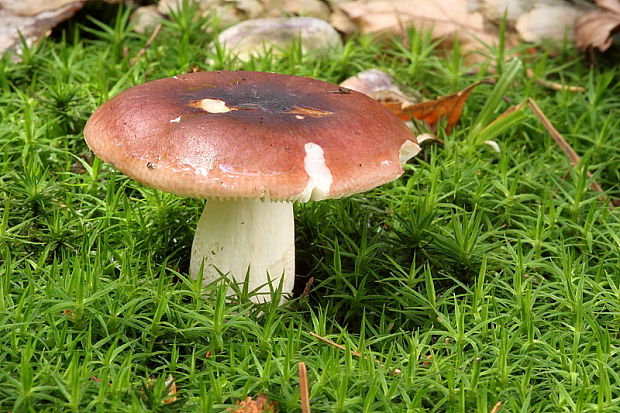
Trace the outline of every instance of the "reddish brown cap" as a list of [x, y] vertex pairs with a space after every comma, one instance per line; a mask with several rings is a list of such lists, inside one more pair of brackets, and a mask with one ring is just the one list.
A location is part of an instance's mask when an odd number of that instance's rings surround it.
[[87, 122], [84, 133], [87, 143], [96, 154], [132, 178], [155, 188], [180, 195], [196, 197], [247, 197], [277, 200], [300, 200], [335, 198], [367, 190], [401, 176], [401, 147], [412, 156], [419, 150], [414, 136], [404, 123], [380, 104], [363, 94], [315, 79], [262, 72], [223, 71], [219, 72], [199, 72], [153, 81], [128, 89], [102, 105]]

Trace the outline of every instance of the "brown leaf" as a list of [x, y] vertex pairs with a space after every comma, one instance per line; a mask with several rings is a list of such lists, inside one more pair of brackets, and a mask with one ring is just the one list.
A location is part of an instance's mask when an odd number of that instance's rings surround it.
[[597, 0], [596, 2], [600, 8], [584, 15], [577, 20], [576, 25], [576, 46], [581, 49], [595, 48], [603, 52], [607, 50], [612, 44], [612, 36], [616, 33], [620, 33], [620, 0]]
[[[428, 30], [432, 32], [433, 39], [441, 39], [451, 46], [454, 37], [458, 38], [462, 50], [467, 51], [484, 50], [484, 44], [497, 44], [499, 40], [496, 28], [488, 28], [481, 13], [468, 11], [467, 0], [418, 0], [414, 1], [392, 0], [358, 0], [337, 5], [338, 9], [348, 16], [359, 28], [362, 33], [404, 34], [407, 27], [411, 26], [419, 30]], [[506, 39], [508, 48], [515, 43], [509, 35]]]
[[176, 383], [172, 375], [170, 373], [165, 381], [165, 384], [168, 390], [168, 395], [169, 397], [162, 402], [165, 404], [169, 404], [175, 402], [177, 399], [177, 388]]
[[620, 14], [620, 1], [616, 0], [596, 0], [595, 3], [601, 8], [615, 13]]
[[490, 412], [491, 413], [498, 413], [500, 410], [502, 406], [502, 402], [498, 401], [494, 406]]
[[[69, 18], [83, 6], [84, 1], [73, 1], [57, 9], [41, 11], [33, 15], [22, 15], [16, 13], [23, 11], [20, 7], [28, 5], [17, 2], [10, 2], [11, 6], [15, 4], [20, 5], [15, 12], [5, 8], [8, 3], [5, 1], [0, 3], [0, 57], [3, 51], [11, 49], [20, 49], [20, 34], [30, 45], [38, 39], [49, 34], [50, 29], [59, 23]], [[65, 0], [60, 2], [67, 3]]]
[[277, 412], [277, 402], [272, 402], [268, 401], [267, 396], [261, 393], [255, 400], [249, 396], [244, 400], [235, 403], [240, 407], [232, 411], [232, 413], [273, 413]]
[[4, 9], [14, 14], [22, 16], [34, 16], [43, 12], [57, 10], [62, 8], [69, 4], [77, 2], [74, 0], [22, 0], [18, 1], [4, 0], [0, 0], [0, 9]]
[[555, 4], [551, 5], [543, 4], [538, 4], [536, 7], [520, 16], [516, 22], [516, 28], [522, 39], [528, 42], [539, 42], [545, 40], [553, 41], [559, 43], [566, 39], [573, 40], [575, 35], [574, 30], [576, 20], [585, 13], [583, 9], [573, 4]]
[[481, 84], [488, 84], [493, 82], [488, 80], [484, 80], [475, 83], [457, 93], [442, 97], [435, 100], [414, 104], [409, 103], [396, 100], [379, 100], [382, 104], [391, 110], [403, 120], [410, 120], [413, 118], [424, 121], [433, 128], [439, 120], [445, 118], [447, 119], [445, 133], [449, 134], [452, 128], [458, 123], [465, 103], [469, 95], [474, 88]]

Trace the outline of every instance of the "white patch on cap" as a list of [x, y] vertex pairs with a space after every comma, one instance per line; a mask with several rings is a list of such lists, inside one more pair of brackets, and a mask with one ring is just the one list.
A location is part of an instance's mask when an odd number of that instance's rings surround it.
[[181, 118], [181, 116], [178, 117], [174, 119], [170, 120], [170, 123], [176, 123], [180, 122]]
[[400, 148], [400, 162], [403, 164], [413, 157], [419, 153], [421, 149], [419, 145], [411, 140], [407, 140]]
[[295, 115], [295, 118], [300, 120], [305, 119], [305, 117], [301, 115]]
[[318, 200], [325, 199], [328, 195], [330, 191], [333, 178], [330, 169], [327, 167], [324, 155], [324, 151], [322, 147], [314, 143], [308, 143], [304, 146], [306, 154], [304, 161], [304, 168], [309, 178], [309, 181], [306, 187], [299, 195], [298, 200], [305, 203], [309, 200]]
[[237, 109], [228, 107], [225, 102], [219, 99], [211, 99], [207, 98], [203, 99], [193, 102], [192, 106], [199, 108], [206, 111], [210, 113], [226, 113]]

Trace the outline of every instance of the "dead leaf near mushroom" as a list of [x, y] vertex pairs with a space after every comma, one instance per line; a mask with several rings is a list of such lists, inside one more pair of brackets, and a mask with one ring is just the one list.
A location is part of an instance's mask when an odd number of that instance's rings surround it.
[[266, 395], [261, 394], [255, 399], [249, 396], [245, 399], [237, 402], [236, 403], [239, 407], [231, 411], [231, 413], [276, 413], [278, 410], [278, 403], [269, 401]]
[[601, 52], [604, 52], [610, 48], [613, 41], [612, 37], [616, 34], [620, 33], [620, 0], [596, 0], [596, 4], [600, 7], [580, 17], [576, 23], [576, 46], [580, 49], [584, 50], [589, 49], [596, 49]]
[[[444, 45], [451, 46], [456, 37], [463, 51], [467, 56], [467, 60], [471, 63], [478, 62], [489, 46], [499, 44], [498, 30], [496, 26], [487, 23], [481, 13], [468, 11], [468, 0], [419, 0], [413, 1], [391, 0], [357, 0], [336, 5], [337, 9], [349, 20], [343, 20], [341, 15], [338, 21], [332, 21], [338, 30], [350, 33], [352, 25], [363, 34], [405, 35], [407, 27], [412, 27], [418, 30], [431, 31], [433, 39], [442, 40]], [[517, 44], [516, 34], [506, 34], [506, 47], [509, 48]]]
[[493, 82], [487, 80], [477, 82], [458, 92], [432, 100], [419, 103], [411, 103], [389, 97], [378, 99], [381, 103], [405, 121], [415, 119], [424, 121], [428, 125], [434, 130], [437, 126], [439, 121], [445, 119], [445, 133], [450, 134], [454, 126], [459, 122], [465, 103], [473, 89], [482, 84], [488, 84]]
[[[340, 86], [366, 94], [383, 104], [405, 122], [415, 119], [423, 121], [434, 131], [440, 120], [446, 119], [445, 131], [448, 135], [459, 120], [466, 101], [473, 89], [479, 85], [494, 83], [488, 80], [479, 81], [456, 93], [419, 103], [417, 98], [410, 97], [404, 94], [389, 74], [377, 69], [370, 69], [359, 73], [341, 82]], [[438, 138], [428, 134], [423, 134], [425, 140], [442, 141]]]
[[[172, 374], [168, 374], [164, 382], [165, 388], [166, 393], [165, 398], [158, 402], [161, 404], [171, 404], [177, 401], [177, 387], [176, 383]], [[146, 382], [144, 386], [141, 391], [144, 397], [148, 397], [147, 394], [151, 392], [155, 386], [156, 378], [151, 376]], [[101, 382], [101, 379], [94, 378], [96, 382]]]

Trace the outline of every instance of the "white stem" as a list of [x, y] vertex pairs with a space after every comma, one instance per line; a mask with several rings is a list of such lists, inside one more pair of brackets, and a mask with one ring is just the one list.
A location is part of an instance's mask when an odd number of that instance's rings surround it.
[[254, 301], [269, 301], [270, 283], [273, 290], [278, 288], [281, 276], [284, 276], [282, 292], [285, 297], [292, 292], [294, 281], [294, 233], [293, 204], [286, 202], [273, 202], [250, 199], [241, 200], [208, 200], [197, 227], [193, 243], [190, 267], [190, 275], [197, 279], [204, 261], [203, 283], [208, 284], [221, 277], [220, 272], [235, 280], [239, 284], [244, 283], [249, 267], [248, 289], [260, 293]]

